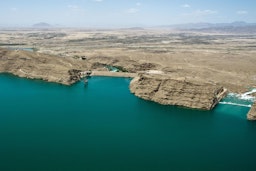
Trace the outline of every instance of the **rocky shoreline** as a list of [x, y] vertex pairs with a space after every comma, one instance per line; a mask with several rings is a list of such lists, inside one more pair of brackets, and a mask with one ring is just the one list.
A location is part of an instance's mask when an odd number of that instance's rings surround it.
[[62, 58], [52, 55], [42, 54], [24, 51], [3, 49], [0, 48], [0, 73], [10, 73], [17, 76], [32, 79], [38, 79], [50, 82], [61, 83], [59, 84], [69, 85], [75, 82], [75, 80], [70, 80], [70, 75], [68, 71], [74, 68], [80, 69], [88, 67], [85, 63], [78, 63], [73, 59], [66, 58]]
[[247, 115], [247, 119], [250, 120], [254, 121], [253, 120], [255, 121], [256, 119], [256, 103], [255, 101]]
[[[78, 59], [60, 57], [52, 55], [16, 50], [11, 50], [0, 48], [0, 73], [10, 73], [20, 77], [25, 77], [31, 79], [40, 79], [45, 81], [58, 83], [66, 85], [70, 85], [78, 81], [82, 78], [85, 71], [90, 71], [92, 76], [103, 76], [126, 77], [133, 78], [130, 84], [130, 91], [137, 96], [143, 99], [153, 101], [165, 105], [174, 105], [197, 109], [204, 110], [211, 110], [222, 98], [226, 96], [227, 90], [222, 85], [202, 79], [190, 76], [178, 77], [174, 75], [176, 71], [171, 74], [158, 68], [162, 68], [158, 64], [150, 63], [143, 63], [136, 61], [126, 59], [120, 60], [108, 57], [101, 57], [91, 58], [84, 60], [76, 60]], [[248, 116], [248, 120], [256, 120], [255, 107], [255, 103]], [[113, 66], [121, 70], [121, 72], [109, 72], [106, 66]]]
[[189, 78], [170, 78], [172, 77], [156, 74], [157, 75], [147, 74], [141, 74], [132, 80], [130, 84], [130, 89], [132, 93], [139, 97], [143, 99], [153, 101], [165, 105], [175, 105], [180, 106], [197, 109], [209, 110], [213, 109], [218, 102], [224, 97], [225, 97], [227, 93], [227, 89], [223, 88], [223, 87], [213, 83], [205, 82], [201, 80], [197, 80]]
[[[127, 77], [132, 77], [136, 76], [137, 71], [144, 71], [158, 67], [159, 65], [151, 63], [142, 63], [135, 61], [126, 59], [122, 60], [118, 60], [110, 57], [97, 57], [84, 60], [79, 60], [74, 58], [64, 57], [55, 56], [55, 55], [44, 54], [19, 50], [12, 50], [0, 48], [0, 73], [10, 73], [17, 76], [32, 79], [38, 79], [50, 82], [54, 82], [66, 85], [70, 85], [76, 82], [81, 79], [80, 73], [87, 71], [95, 71], [91, 74], [100, 76], [104, 75], [108, 76]], [[112, 66], [117, 68], [121, 71], [117, 73], [112, 72], [108, 72], [108, 66]]]

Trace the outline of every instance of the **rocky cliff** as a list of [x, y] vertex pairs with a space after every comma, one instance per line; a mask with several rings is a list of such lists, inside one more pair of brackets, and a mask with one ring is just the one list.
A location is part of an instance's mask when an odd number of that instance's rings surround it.
[[256, 120], [256, 102], [255, 102], [247, 115], [247, 119], [250, 120]]
[[217, 85], [213, 83], [205, 82], [201, 80], [198, 80], [186, 78], [172, 78], [166, 75], [152, 74], [141, 74], [132, 80], [130, 84], [130, 91], [137, 96], [146, 100], [154, 101], [155, 102], [166, 105], [174, 105], [192, 108], [199, 109], [207, 110], [211, 110], [226, 94], [227, 90], [221, 86]]
[[17, 50], [13, 50], [3, 49], [0, 48], [0, 73], [10, 73], [22, 77], [33, 79], [39, 79], [44, 80], [50, 82], [54, 82], [69, 85], [79, 80], [76, 71], [84, 70], [88, 70], [87, 63], [85, 62], [79, 62], [78, 60], [67, 58], [62, 58], [57, 56], [37, 53]]
[[109, 57], [97, 57], [83, 60], [79, 60], [74, 58], [62, 57], [51, 55], [33, 52], [24, 51], [20, 50], [11, 50], [0, 48], [0, 73], [10, 73], [22, 77], [33, 79], [39, 79], [44, 80], [50, 82], [54, 82], [67, 85], [70, 85], [80, 80], [80, 72], [85, 71], [91, 70], [96, 71], [107, 71], [106, 66], [113, 66], [118, 68], [122, 72], [127, 72], [126, 75], [131, 73], [135, 73], [139, 71], [144, 71], [149, 69], [153, 69], [160, 66], [158, 64], [150, 63], [142, 63], [135, 61], [125, 59], [119, 60]]
[[101, 70], [107, 66], [112, 66], [119, 69], [120, 71], [124, 72], [135, 73], [139, 71], [142, 71], [153, 70], [161, 68], [161, 65], [155, 63], [145, 62], [141, 62], [132, 60], [125, 58], [117, 59], [110, 57], [95, 57], [93, 58], [89, 58], [87, 61], [92, 64], [91, 69], [94, 70]]
[[68, 72], [70, 76], [69, 81], [70, 83], [74, 83], [80, 80], [81, 78], [81, 72], [84, 72], [82, 70], [72, 69], [68, 71]]

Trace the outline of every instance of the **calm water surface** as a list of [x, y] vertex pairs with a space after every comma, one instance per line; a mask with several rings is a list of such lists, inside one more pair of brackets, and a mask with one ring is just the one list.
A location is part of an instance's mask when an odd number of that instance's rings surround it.
[[220, 105], [212, 111], [201, 111], [161, 105], [139, 99], [130, 93], [128, 88], [130, 80], [123, 78], [94, 77], [89, 80], [89, 84], [85, 88], [82, 82], [76, 84], [70, 87], [39, 81], [23, 79], [8, 75], [0, 75], [0, 171], [7, 171], [124, 171], [128, 170], [135, 171], [184, 171], [237, 170], [256, 171], [256, 123], [246, 121], [246, 114], [250, 108], [236, 106]]

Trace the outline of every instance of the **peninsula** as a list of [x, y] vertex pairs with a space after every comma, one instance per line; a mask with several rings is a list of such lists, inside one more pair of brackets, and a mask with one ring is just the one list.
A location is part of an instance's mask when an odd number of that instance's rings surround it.
[[144, 99], [154, 101], [161, 104], [168, 105], [174, 105], [192, 108], [198, 109], [209, 110], [213, 109], [218, 102], [224, 97], [226, 96], [227, 90], [221, 86], [208, 82], [208, 83], [202, 80], [197, 80], [197, 79], [182, 77], [184, 78], [173, 78], [170, 76], [165, 76], [158, 74], [152, 75], [146, 74], [142, 74], [131, 81], [130, 88], [131, 92], [135, 94], [135, 95]]

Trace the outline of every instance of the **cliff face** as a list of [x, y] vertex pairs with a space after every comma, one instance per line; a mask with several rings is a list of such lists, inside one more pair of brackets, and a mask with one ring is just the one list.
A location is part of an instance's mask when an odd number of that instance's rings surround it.
[[155, 102], [166, 105], [175, 105], [197, 109], [210, 110], [226, 95], [227, 90], [220, 86], [216, 85], [212, 83], [204, 82], [201, 80], [188, 79], [182, 78], [172, 78], [167, 76], [161, 75], [153, 75], [141, 74], [141, 75], [133, 79], [130, 84], [130, 91], [137, 96], [146, 100], [154, 101]]
[[51, 55], [35, 53], [31, 52], [10, 50], [6, 49], [0, 49], [0, 72], [7, 73], [11, 73], [18, 76], [23, 77], [34, 79], [39, 79], [51, 82], [54, 82], [69, 85], [79, 80], [75, 74], [72, 69], [80, 69], [87, 70], [87, 66], [85, 62], [78, 62], [78, 60], [63, 58]]
[[122, 60], [109, 57], [98, 57], [96, 58], [91, 58], [86, 61], [90, 62], [92, 64], [91, 68], [93, 69], [91, 70], [101, 70], [107, 65], [115, 67], [124, 72], [135, 73], [139, 71], [144, 71], [158, 69], [162, 67], [159, 64], [147, 62], [148, 63], [141, 63], [141, 62], [128, 59], [125, 58], [123, 59]]
[[247, 115], [247, 119], [250, 120], [256, 120], [256, 102], [255, 102]]
[[83, 71], [93, 70], [100, 71], [104, 71], [108, 70], [104, 67], [107, 65], [113, 66], [118, 68], [122, 71], [130, 73], [135, 73], [138, 71], [143, 71], [154, 68], [159, 67], [159, 64], [147, 63], [140, 63], [135, 61], [129, 60], [119, 60], [109, 57], [100, 57], [92, 58], [84, 60], [79, 60], [72, 58], [68, 58], [60, 57], [52, 55], [38, 53], [19, 50], [11, 50], [0, 48], [0, 73], [10, 73], [16, 75], [20, 77], [24, 77], [32, 79], [39, 79], [44, 80], [50, 82], [54, 82], [67, 85], [70, 85], [80, 80], [80, 72]]

